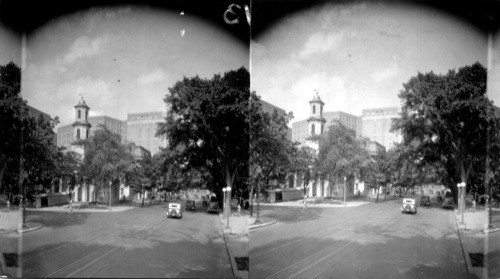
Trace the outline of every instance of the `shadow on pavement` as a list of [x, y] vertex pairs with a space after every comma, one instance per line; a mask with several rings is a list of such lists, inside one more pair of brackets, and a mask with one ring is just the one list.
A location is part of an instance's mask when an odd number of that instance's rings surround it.
[[45, 227], [58, 228], [68, 226], [85, 224], [88, 217], [90, 213], [78, 213], [68, 214], [68, 212], [60, 212], [38, 211], [26, 211], [26, 222], [35, 222], [43, 224]]
[[[317, 238], [311, 238], [301, 241], [301, 236], [273, 242], [261, 247], [256, 247], [250, 251], [250, 278], [264, 278], [274, 273], [274, 278], [290, 277], [307, 278], [314, 275], [320, 278], [430, 278], [476, 278], [475, 275], [467, 273], [460, 245], [457, 239], [453, 240], [446, 237], [432, 238], [420, 236], [402, 237], [388, 235], [378, 238], [369, 233], [365, 235], [351, 232], [344, 235], [331, 235], [321, 239]], [[291, 267], [285, 271], [279, 272], [287, 267]], [[323, 270], [323, 273], [317, 274], [318, 270]], [[300, 269], [301, 273], [293, 273]], [[298, 263], [297, 267], [292, 265]], [[304, 261], [306, 257], [310, 258]]]
[[[190, 241], [180, 241], [174, 243], [154, 240], [154, 245], [148, 248], [141, 248], [129, 247], [126, 242], [121, 245], [106, 245], [88, 244], [75, 242], [71, 243], [62, 243], [46, 245], [30, 251], [25, 252], [22, 256], [28, 260], [23, 262], [23, 277], [42, 277], [53, 273], [52, 277], [86, 277], [91, 276], [99, 278], [128, 278], [132, 277], [139, 278], [232, 278], [231, 264], [226, 254], [224, 243], [211, 240], [203, 244]], [[45, 255], [42, 251], [53, 251]], [[138, 237], [138, 235], [131, 235], [131, 237]]]
[[[319, 219], [324, 209], [320, 208], [309, 208], [306, 210], [304, 210], [300, 207], [284, 207], [277, 210], [274, 208], [271, 210], [261, 209], [260, 217], [265, 218], [275, 219], [279, 222], [290, 223], [296, 223], [304, 221]], [[254, 217], [256, 214], [254, 211]]]

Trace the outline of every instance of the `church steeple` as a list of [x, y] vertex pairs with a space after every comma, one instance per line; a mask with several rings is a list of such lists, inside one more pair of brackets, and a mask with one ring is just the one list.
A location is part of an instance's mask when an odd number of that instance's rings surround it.
[[87, 139], [89, 136], [89, 131], [91, 127], [91, 125], [88, 121], [88, 113], [90, 109], [85, 102], [83, 98], [83, 96], [81, 96], [81, 98], [79, 102], [74, 106], [75, 108], [75, 122], [73, 123], [74, 131], [74, 140]]
[[320, 97], [319, 96], [317, 91], [316, 90], [316, 94], [310, 102], [309, 100], [310, 106], [310, 116], [307, 120], [308, 124], [308, 134], [311, 138], [311, 136], [320, 135], [323, 133], [324, 129], [324, 125], [326, 121], [323, 117], [323, 108], [324, 104]]

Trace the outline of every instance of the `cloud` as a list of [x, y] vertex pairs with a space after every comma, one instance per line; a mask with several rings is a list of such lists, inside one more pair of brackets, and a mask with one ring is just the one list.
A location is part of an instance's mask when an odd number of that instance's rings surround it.
[[55, 115], [60, 115], [61, 124], [73, 123], [74, 119], [74, 110], [73, 106], [77, 104], [79, 100], [79, 94], [82, 94], [85, 101], [90, 108], [90, 116], [101, 114], [107, 108], [116, 107], [116, 99], [112, 94], [110, 87], [105, 81], [98, 79], [93, 79], [87, 77], [74, 80], [64, 83], [57, 87], [53, 95], [52, 102], [60, 104], [65, 103], [66, 100], [74, 100], [71, 107], [73, 111], [73, 115], [66, 113], [68, 109], [67, 107], [61, 107]]
[[344, 104], [348, 101], [349, 97], [346, 90], [346, 83], [343, 77], [336, 75], [329, 75], [323, 72], [324, 73], [316, 73], [302, 77], [292, 84], [289, 90], [283, 90], [282, 92], [286, 92], [288, 91], [287, 98], [291, 100], [297, 100], [291, 102], [286, 110], [292, 110], [296, 118], [294, 121], [302, 120], [309, 116], [309, 102], [315, 95], [314, 90], [317, 90], [320, 97], [325, 103], [325, 111], [329, 111], [338, 110], [338, 107], [334, 106], [336, 104]]
[[381, 82], [394, 77], [398, 75], [400, 72], [400, 70], [397, 64], [392, 64], [391, 66], [381, 69], [378, 71], [374, 72], [371, 76], [371, 77], [376, 83]]
[[109, 40], [108, 36], [104, 35], [90, 39], [89, 37], [85, 36], [77, 38], [71, 47], [69, 51], [63, 58], [63, 64], [70, 64], [81, 58], [90, 57], [99, 54], [102, 49], [102, 46], [106, 44]]
[[152, 72], [144, 74], [143, 74], [137, 78], [137, 80], [140, 84], [145, 85], [161, 81], [165, 80], [167, 76], [165, 72], [162, 69], [158, 68]]
[[299, 57], [303, 59], [309, 58], [311, 55], [318, 54], [334, 50], [339, 46], [341, 41], [343, 37], [343, 33], [331, 33], [327, 34], [320, 32], [314, 34], [310, 36], [306, 43], [305, 42], [304, 47], [299, 53]]

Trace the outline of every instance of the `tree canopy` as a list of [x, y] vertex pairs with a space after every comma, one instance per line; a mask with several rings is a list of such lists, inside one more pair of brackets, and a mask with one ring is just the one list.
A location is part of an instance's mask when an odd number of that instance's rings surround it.
[[[339, 181], [343, 181], [344, 177], [349, 178], [353, 177], [363, 179], [366, 172], [371, 166], [371, 162], [370, 157], [367, 151], [363, 146], [360, 140], [356, 138], [355, 131], [347, 128], [339, 122], [327, 128], [327, 132], [322, 135], [319, 142], [318, 163], [317, 171], [320, 177], [329, 181], [331, 186], [336, 185]], [[330, 187], [331, 192], [334, 187]]]
[[250, 172], [252, 178], [256, 178], [256, 169], [260, 171], [263, 177], [265, 186], [269, 187], [270, 180], [284, 178], [291, 169], [292, 165], [292, 154], [296, 152], [294, 144], [287, 138], [288, 130], [287, 122], [291, 119], [291, 114], [286, 115], [278, 113], [276, 109], [270, 113], [264, 112], [259, 98], [253, 91], [250, 100]]
[[[120, 135], [113, 133], [103, 125], [96, 130], [93, 136], [86, 140], [76, 143], [84, 145], [84, 156], [82, 168], [82, 174], [87, 183], [93, 184], [96, 187], [94, 193], [97, 194], [98, 190], [108, 191], [106, 189], [111, 189], [111, 185], [115, 188], [121, 181], [125, 181], [126, 174], [130, 171], [134, 162], [133, 156], [127, 151], [126, 147], [121, 141]], [[118, 195], [115, 190], [114, 195]]]
[[217, 75], [210, 79], [204, 79], [197, 76], [192, 78], [185, 78], [174, 85], [164, 99], [168, 109], [166, 121], [158, 126], [157, 135], [167, 138], [170, 162], [176, 164], [175, 171], [185, 174], [198, 174], [206, 180], [206, 187], [217, 194], [220, 200], [223, 187], [231, 186], [234, 194], [236, 188], [246, 188], [245, 182], [248, 175], [249, 147], [249, 132], [248, 107], [250, 80], [249, 72], [243, 67], [239, 69], [226, 72], [223, 76]]
[[[27, 104], [22, 98], [20, 94], [21, 71], [18, 66], [11, 62], [4, 66], [0, 66], [0, 188], [2, 192], [19, 193], [19, 181], [22, 176], [23, 184], [27, 186], [28, 192], [41, 186], [49, 189], [56, 167], [56, 159], [58, 150], [54, 143], [54, 134], [53, 129], [58, 122], [57, 118], [49, 118], [29, 112]], [[21, 177], [18, 173], [22, 170]]]
[[488, 131], [492, 132], [497, 129], [488, 129], [495, 126], [495, 120], [491, 102], [486, 96], [486, 70], [479, 62], [472, 65], [449, 71], [445, 74], [436, 74], [432, 72], [417, 75], [404, 84], [399, 94], [402, 104], [402, 117], [394, 122], [393, 129], [401, 132], [404, 139], [404, 145], [411, 147], [411, 152], [406, 154], [417, 163], [441, 163], [446, 171], [446, 182], [455, 193], [457, 183], [462, 181], [467, 183], [471, 181], [471, 176], [475, 167], [484, 166], [487, 154], [488, 136]]
[[307, 192], [307, 187], [309, 183], [313, 177], [313, 168], [317, 167], [317, 156], [316, 151], [312, 148], [307, 146], [303, 146], [299, 148], [294, 148], [294, 153], [292, 153], [291, 164], [291, 171], [297, 175], [296, 185], [302, 188], [305, 196]]

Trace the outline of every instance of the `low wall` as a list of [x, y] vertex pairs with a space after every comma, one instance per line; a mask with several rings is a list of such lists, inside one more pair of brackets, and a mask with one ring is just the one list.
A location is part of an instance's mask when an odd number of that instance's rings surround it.
[[62, 205], [70, 203], [69, 202], [69, 196], [65, 194], [44, 194], [40, 195], [36, 195], [34, 196], [35, 200], [35, 208], [48, 207]]

